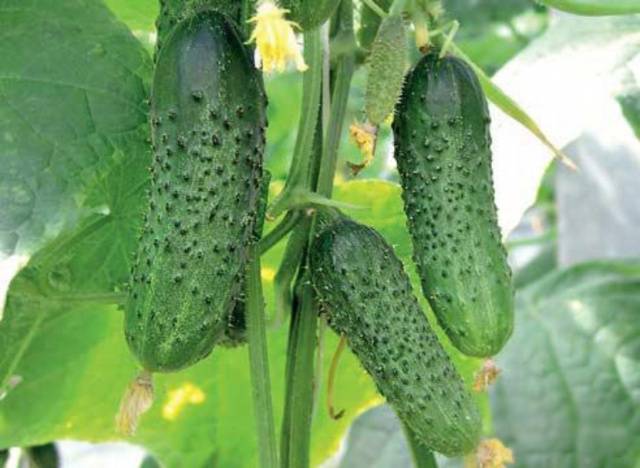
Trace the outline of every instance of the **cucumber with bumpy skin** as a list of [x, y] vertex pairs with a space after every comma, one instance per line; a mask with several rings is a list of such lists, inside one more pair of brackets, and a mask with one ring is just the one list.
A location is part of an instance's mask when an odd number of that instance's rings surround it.
[[455, 346], [466, 354], [479, 357], [493, 356], [501, 349], [511, 334], [513, 325], [513, 293], [510, 270], [497, 221], [492, 175], [488, 107], [479, 82], [471, 68], [462, 60], [452, 57], [440, 58], [434, 53], [424, 56], [407, 76], [394, 121], [395, 156], [403, 190], [404, 207], [413, 243], [414, 257], [422, 282], [423, 291], [445, 331]]
[[221, 13], [209, 10], [199, 12], [181, 22], [172, 32], [160, 52], [155, 70], [151, 100], [153, 154], [150, 200], [132, 274], [130, 292], [125, 315], [125, 335], [130, 348], [147, 371], [175, 371], [191, 365], [211, 352], [213, 346], [224, 332], [228, 316], [235, 305], [253, 235], [262, 176], [262, 158], [265, 141], [265, 98], [261, 76], [233, 23]]
[[350, 347], [375, 382], [380, 392], [394, 408], [400, 417], [426, 446], [447, 455], [456, 455], [471, 452], [478, 443], [480, 428], [479, 413], [450, 359], [438, 341], [415, 297], [408, 277], [401, 262], [380, 234], [373, 229], [345, 218], [338, 218], [335, 222], [327, 224], [314, 241], [310, 254], [310, 267], [312, 282], [322, 308], [328, 315], [329, 324], [334, 331], [345, 336]]
[[368, 121], [375, 126], [380, 125], [393, 111], [401, 92], [405, 71], [407, 52], [406, 34], [403, 20], [400, 15], [393, 15], [385, 18], [382, 22], [372, 45], [369, 59], [367, 82], [365, 94], [365, 110]]

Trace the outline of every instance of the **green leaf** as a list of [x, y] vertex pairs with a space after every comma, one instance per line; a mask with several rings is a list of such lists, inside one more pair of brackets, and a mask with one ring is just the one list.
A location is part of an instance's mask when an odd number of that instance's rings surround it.
[[[584, 132], [592, 122], [608, 122], [611, 128], [605, 133], [613, 135], [612, 142], [619, 131], [615, 113], [619, 114], [619, 108], [613, 97], [620, 92], [622, 81], [640, 53], [640, 37], [637, 33], [640, 23], [639, 16], [590, 18], [568, 15], [554, 17], [548, 30], [502, 68], [492, 77], [493, 81], [519, 104], [535, 120], [557, 147], [562, 148]], [[541, 179], [552, 155], [530, 132], [505, 114], [492, 108], [493, 164], [496, 199], [500, 224], [505, 235], [517, 225], [525, 210], [534, 203]]]
[[136, 35], [145, 33], [148, 34], [155, 32], [155, 22], [159, 9], [159, 4], [158, 0], [104, 0], [104, 2], [122, 22], [124, 22]]
[[518, 310], [514, 336], [496, 360], [503, 371], [492, 393], [495, 432], [514, 452], [517, 466], [635, 466], [640, 460], [640, 326], [640, 263], [602, 262], [585, 264], [550, 274], [523, 290], [518, 297]]
[[[60, 2], [52, 0], [38, 2], [38, 9], [19, 0], [9, 0], [3, 3], [0, 19], [0, 127], [0, 162], [5, 176], [0, 183], [0, 236], [3, 249], [0, 260], [11, 255], [31, 256], [46, 246], [48, 251], [39, 253], [41, 287], [66, 293], [76, 281], [84, 286], [72, 288], [105, 292], [126, 278], [128, 253], [134, 246], [131, 234], [137, 225], [142, 189], [146, 181], [145, 167], [148, 159], [145, 97], [147, 93], [150, 64], [148, 56], [131, 35], [101, 4], [91, 1]], [[81, 259], [74, 253], [83, 247], [84, 254]]]

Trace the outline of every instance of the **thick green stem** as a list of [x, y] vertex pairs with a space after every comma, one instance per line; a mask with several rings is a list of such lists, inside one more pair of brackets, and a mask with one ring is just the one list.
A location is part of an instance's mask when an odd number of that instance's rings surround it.
[[355, 58], [353, 53], [344, 55], [338, 59], [334, 78], [335, 82], [332, 95], [332, 103], [325, 143], [323, 146], [323, 158], [318, 177], [317, 192], [326, 197], [330, 197], [332, 192], [334, 176], [335, 175], [339, 145], [346, 112], [349, 91], [353, 74], [355, 69]]
[[414, 433], [410, 428], [403, 424], [403, 428], [412, 456], [413, 464], [415, 468], [437, 468], [437, 464], [433, 452], [428, 449], [424, 444], [417, 439]]
[[275, 315], [273, 321], [276, 327], [282, 324], [286, 315], [286, 311], [291, 310], [292, 299], [291, 288], [291, 284], [303, 259], [304, 248], [306, 244], [309, 230], [310, 218], [305, 216], [298, 224], [292, 233], [288, 241], [282, 261], [274, 279], [275, 303]]
[[302, 186], [307, 186], [311, 164], [316, 126], [320, 104], [323, 60], [321, 38], [319, 28], [304, 34], [304, 56], [309, 69], [305, 72], [303, 82], [302, 107], [294, 153], [289, 174], [282, 191], [269, 208], [268, 213], [269, 217], [276, 217], [283, 212], [288, 202], [291, 192]]
[[258, 245], [258, 250], [261, 256], [273, 247], [293, 229], [301, 218], [301, 213], [298, 211], [289, 211], [278, 225], [277, 225], [267, 234], [261, 239]]
[[281, 467], [286, 468], [301, 468], [309, 466], [309, 459], [312, 415], [313, 411], [314, 356], [316, 341], [317, 318], [316, 305], [313, 297], [313, 293], [305, 271], [299, 279], [300, 285], [298, 299], [292, 315], [287, 367], [285, 415], [283, 419], [281, 449]]
[[277, 448], [273, 412], [265, 326], [264, 307], [260, 270], [260, 258], [255, 246], [251, 250], [251, 255], [246, 275], [247, 301], [246, 299], [248, 346], [252, 383], [252, 393], [260, 459], [260, 466], [264, 468], [275, 468], [277, 464]]
[[[309, 454], [313, 408], [314, 368], [314, 355], [316, 348], [318, 315], [313, 290], [308, 277], [306, 258], [312, 240], [316, 222], [314, 217], [299, 224], [296, 230], [300, 236], [296, 241], [302, 243], [302, 254], [296, 287], [287, 354], [285, 413], [283, 418], [281, 446], [281, 466], [289, 468], [305, 468], [309, 466]], [[315, 180], [309, 180], [306, 189], [315, 188], [320, 195], [330, 197], [332, 189], [340, 135], [343, 123], [350, 82], [354, 67], [352, 54], [346, 54], [340, 58], [335, 72], [330, 112], [324, 141], [315, 143], [322, 146], [319, 155], [319, 166]], [[342, 25], [352, 37], [351, 0], [344, 0], [337, 15], [346, 19]], [[309, 161], [309, 167], [313, 167], [313, 161]]]

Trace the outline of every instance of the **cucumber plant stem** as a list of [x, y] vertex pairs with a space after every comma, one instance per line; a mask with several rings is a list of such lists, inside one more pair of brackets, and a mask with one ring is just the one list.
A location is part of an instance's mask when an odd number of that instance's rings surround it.
[[288, 211], [279, 224], [275, 226], [272, 230], [261, 239], [258, 244], [258, 250], [260, 255], [264, 254], [280, 241], [283, 238], [296, 226], [301, 217], [301, 213], [298, 211]]
[[374, 1], [376, 0], [362, 0], [365, 5], [381, 18], [384, 18], [389, 15]]
[[277, 448], [274, 422], [265, 326], [264, 303], [261, 281], [260, 258], [256, 245], [251, 250], [251, 254], [246, 274], [247, 301], [246, 299], [248, 348], [251, 372], [254, 413], [257, 431], [260, 466], [264, 468], [277, 468]]
[[283, 189], [268, 209], [268, 217], [277, 217], [286, 207], [291, 192], [306, 184], [311, 166], [310, 161], [312, 156], [313, 146], [321, 94], [322, 70], [322, 47], [319, 29], [304, 33], [304, 57], [309, 69], [305, 72], [303, 80], [302, 106], [297, 136], [293, 156], [289, 173]]
[[314, 359], [316, 340], [317, 318], [316, 306], [306, 270], [299, 273], [297, 293], [299, 293], [296, 306], [292, 313], [290, 338], [287, 367], [286, 404], [283, 426], [281, 453], [282, 461], [280, 465], [284, 468], [309, 467], [309, 459], [313, 405]]
[[[295, 290], [296, 298], [292, 315], [287, 356], [285, 409], [283, 420], [281, 446], [281, 466], [285, 468], [309, 467], [309, 456], [312, 416], [313, 412], [314, 364], [314, 353], [316, 348], [318, 316], [313, 290], [307, 274], [306, 256], [313, 238], [316, 220], [315, 216], [304, 223], [305, 245]], [[309, 181], [308, 190], [314, 187], [322, 195], [330, 197], [332, 190], [340, 135], [343, 124], [350, 83], [354, 67], [353, 54], [342, 56], [336, 70], [325, 141], [321, 143], [320, 163], [317, 180]], [[346, 14], [350, 16], [341, 24], [352, 34], [351, 0], [344, 0], [337, 15]], [[304, 229], [300, 224], [297, 229]]]
[[436, 468], [438, 466], [433, 453], [422, 443], [417, 438], [411, 429], [403, 423], [402, 425], [404, 433], [408, 443], [411, 452], [414, 468]]

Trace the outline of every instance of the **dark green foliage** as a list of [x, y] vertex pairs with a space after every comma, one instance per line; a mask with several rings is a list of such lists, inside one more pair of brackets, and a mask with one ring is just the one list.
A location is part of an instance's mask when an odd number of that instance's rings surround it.
[[341, 0], [280, 0], [279, 3], [281, 7], [289, 10], [288, 17], [299, 25], [302, 29], [306, 31], [314, 29], [322, 24], [329, 19], [339, 4]]
[[125, 332], [130, 348], [145, 368], [151, 371], [173, 371], [187, 366], [206, 356], [223, 333], [242, 283], [248, 247], [252, 241], [262, 175], [262, 157], [265, 141], [265, 98], [260, 75], [235, 28], [221, 13], [204, 11], [184, 20], [169, 37], [159, 56], [153, 82], [151, 119], [154, 154], [151, 170], [152, 180], [149, 205], [131, 280], [131, 291], [126, 309]]
[[413, 293], [409, 279], [394, 251], [374, 229], [343, 218], [323, 230], [314, 241], [310, 256], [312, 281], [323, 310], [327, 312], [330, 326], [338, 333], [346, 336], [351, 348], [375, 382], [380, 392], [396, 410], [399, 416], [415, 433], [419, 440], [432, 449], [448, 455], [462, 454], [473, 450], [479, 439], [480, 421], [478, 411], [463, 382], [430, 326]]
[[423, 58], [408, 75], [394, 121], [395, 155], [403, 189], [403, 199], [414, 250], [414, 257], [422, 282], [423, 291], [443, 327], [455, 346], [468, 355], [483, 357], [492, 356], [500, 350], [511, 334], [513, 325], [513, 294], [510, 271], [497, 222], [492, 175], [488, 108], [478, 80], [468, 65], [456, 58], [449, 57], [439, 60], [434, 53]]

